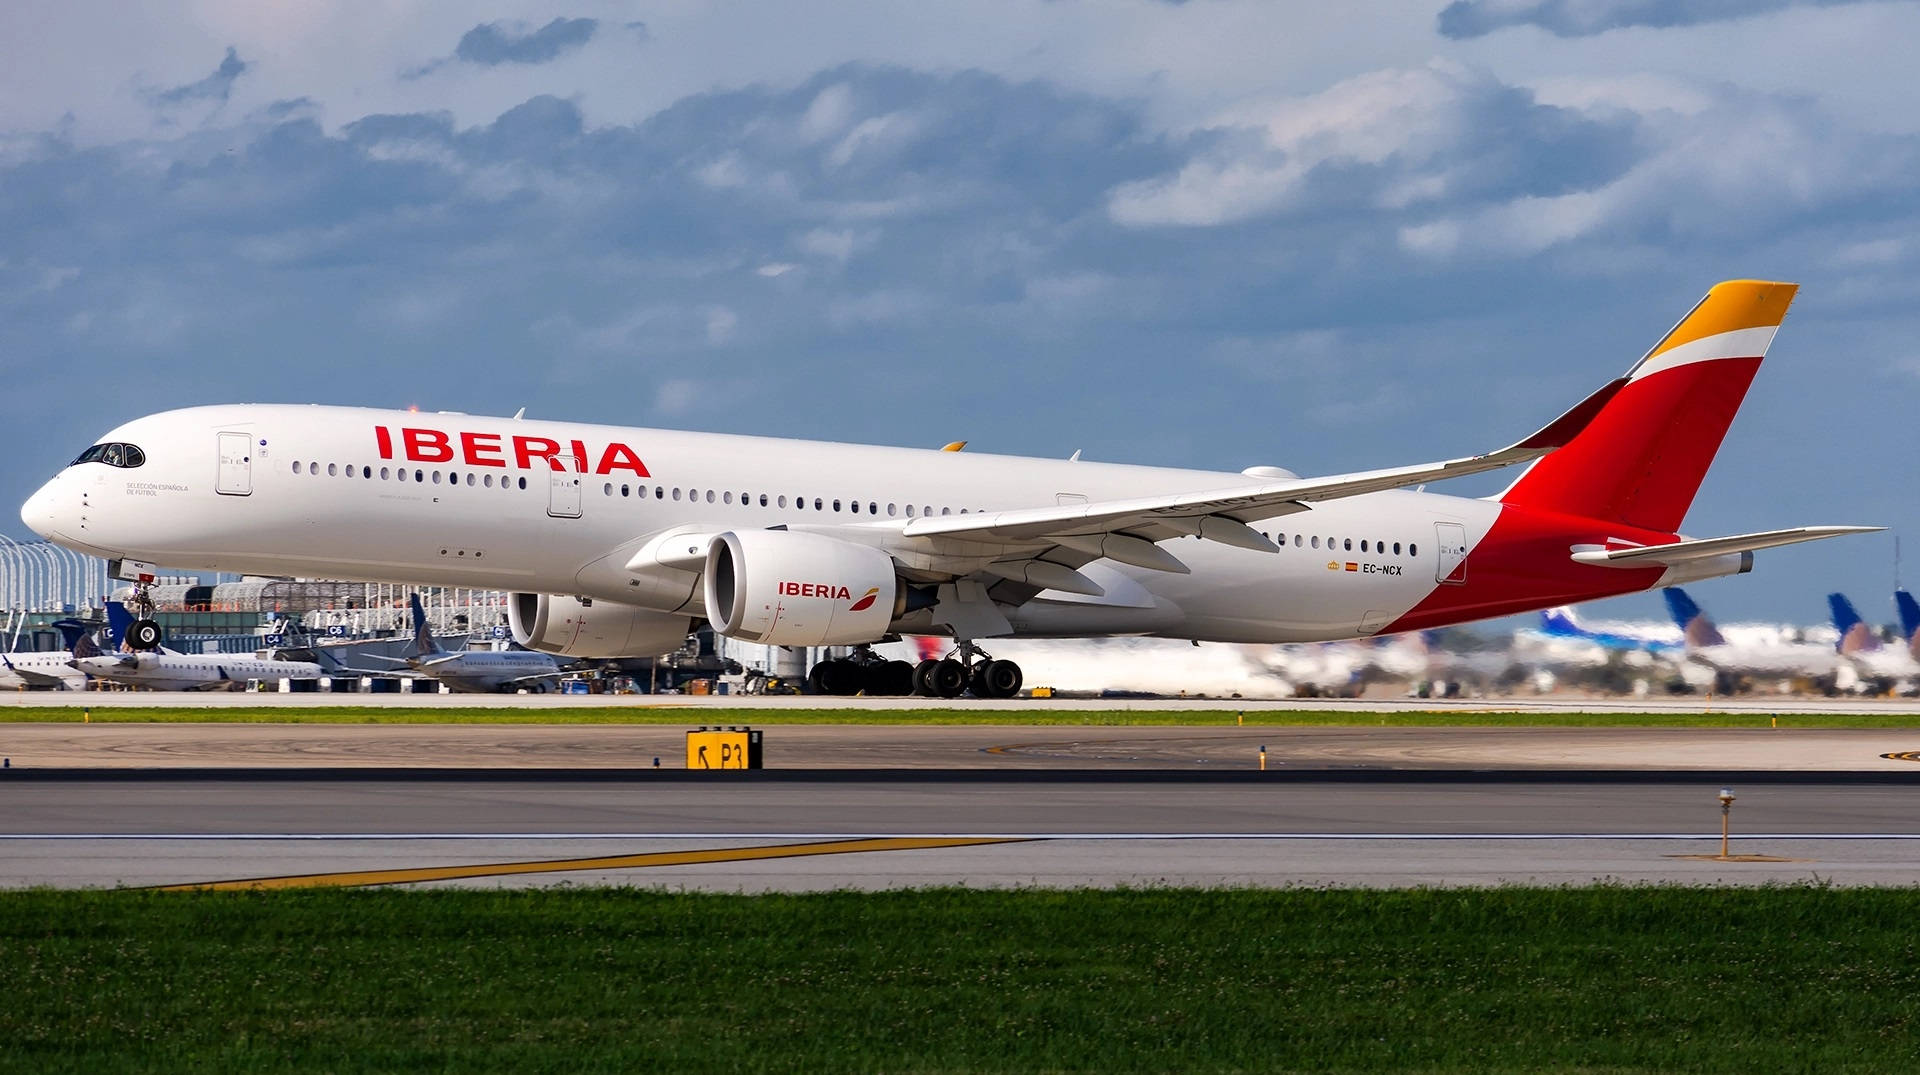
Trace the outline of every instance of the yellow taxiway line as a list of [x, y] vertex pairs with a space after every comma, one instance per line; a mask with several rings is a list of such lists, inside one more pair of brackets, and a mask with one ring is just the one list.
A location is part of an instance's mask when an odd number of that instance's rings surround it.
[[862, 852], [931, 849], [1022, 842], [1012, 838], [930, 837], [855, 839], [583, 858], [325, 873], [155, 886], [158, 891], [205, 891], [390, 885], [493, 876], [591, 870], [609, 870], [748, 861]]

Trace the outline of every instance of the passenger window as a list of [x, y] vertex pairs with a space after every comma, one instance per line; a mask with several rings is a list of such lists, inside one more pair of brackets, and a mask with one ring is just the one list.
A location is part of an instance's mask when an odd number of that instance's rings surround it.
[[713, 490], [707, 490], [705, 494], [705, 499], [706, 503], [711, 504], [715, 502], [715, 494]]
[[1360, 551], [1364, 553], [1368, 551], [1368, 540], [1362, 539], [1360, 546]]
[[682, 491], [676, 486], [672, 491], [672, 499], [677, 502], [681, 500], [682, 496]]
[[1417, 556], [1417, 544], [1409, 544], [1408, 549], [1408, 556]]
[[896, 517], [896, 505], [890, 502], [887, 506], [887, 515], [890, 517]]
[[292, 463], [292, 472], [297, 475], [302, 473], [302, 464], [297, 460]]
[[1316, 536], [1312, 538], [1312, 548], [1317, 550], [1320, 546], [1320, 538]]
[[517, 485], [519, 489], [524, 490], [527, 488], [527, 479], [523, 476], [518, 478]]
[[769, 499], [767, 494], [759, 494], [759, 506], [765, 508], [769, 506]]
[[491, 488], [493, 485], [493, 475], [488, 474], [483, 476], [483, 487]]
[[777, 506], [782, 509], [787, 508], [787, 498], [784, 494], [777, 497]]
[[611, 497], [613, 493], [613, 486], [610, 482], [603, 485], [603, 494], [606, 496]]
[[908, 518], [915, 518], [915, 506], [910, 504], [905, 506], [905, 513]]
[[813, 501], [813, 509], [817, 511], [823, 510], [823, 502], [822, 498], [815, 497]]
[[843, 511], [842, 502], [839, 498], [833, 501], [833, 511], [837, 513]]
[[1400, 555], [1402, 551], [1402, 546], [1400, 542], [1395, 542], [1393, 545], [1392, 550], [1395, 555]]
[[726, 504], [731, 505], [733, 501], [733, 495], [731, 491], [729, 491], [724, 494], [723, 501]]
[[1294, 546], [1297, 548], [1301, 547], [1303, 543], [1302, 535], [1296, 534], [1293, 539]]
[[1353, 542], [1350, 538], [1344, 540], [1344, 551], [1352, 551], [1353, 547]]

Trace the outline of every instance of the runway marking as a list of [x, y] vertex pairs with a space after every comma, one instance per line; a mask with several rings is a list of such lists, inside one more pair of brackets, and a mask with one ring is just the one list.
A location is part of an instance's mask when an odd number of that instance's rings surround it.
[[[1719, 840], [1717, 830], [1694, 833], [1531, 833], [1309, 832], [1125, 833], [1017, 832], [937, 833], [907, 836], [837, 833], [534, 832], [362, 833], [0, 833], [0, 842], [116, 841], [123, 842], [354, 842], [453, 841], [531, 842], [744, 840], [849, 842], [856, 841], [952, 841], [938, 846], [1031, 841], [1671, 841]], [[1823, 841], [1920, 841], [1920, 833], [1759, 832], [1741, 834], [1744, 839]]]
[[155, 886], [159, 891], [205, 891], [275, 889], [306, 887], [357, 887], [523, 874], [688, 865], [880, 851], [945, 848], [1014, 842], [1010, 839], [938, 837], [847, 839], [825, 842], [674, 852], [659, 852], [617, 856], [398, 869], [353, 871]]
[[1819, 860], [1790, 858], [1752, 854], [1672, 854], [1663, 857], [1678, 859], [1723, 862], [1758, 863], [1798, 863], [1813, 862]]

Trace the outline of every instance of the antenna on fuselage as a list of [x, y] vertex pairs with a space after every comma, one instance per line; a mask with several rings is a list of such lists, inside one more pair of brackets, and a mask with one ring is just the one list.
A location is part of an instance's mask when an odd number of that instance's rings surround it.
[[523, 420], [527, 408], [523, 406], [512, 416], [512, 420]]

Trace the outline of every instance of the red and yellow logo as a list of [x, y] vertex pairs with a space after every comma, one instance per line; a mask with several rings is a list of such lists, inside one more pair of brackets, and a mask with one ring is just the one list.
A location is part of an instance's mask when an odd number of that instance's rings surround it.
[[849, 611], [856, 612], [865, 611], [873, 606], [879, 593], [879, 587], [871, 588], [857, 601], [851, 605]]

